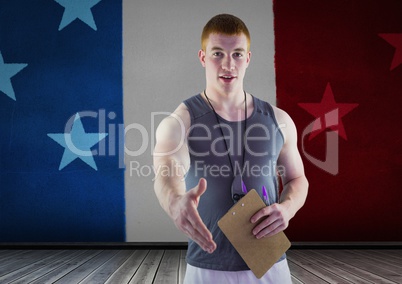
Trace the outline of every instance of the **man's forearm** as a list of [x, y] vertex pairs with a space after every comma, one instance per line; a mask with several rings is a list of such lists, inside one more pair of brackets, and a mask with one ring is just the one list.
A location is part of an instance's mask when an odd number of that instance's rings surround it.
[[292, 218], [297, 212], [304, 204], [307, 196], [308, 188], [308, 182], [305, 176], [302, 176], [289, 181], [284, 185], [280, 198], [280, 203], [286, 206], [289, 213]]
[[170, 217], [171, 213], [170, 210], [170, 206], [172, 199], [177, 196], [185, 194], [186, 189], [184, 180], [185, 170], [177, 167], [177, 162], [172, 159], [164, 159], [160, 158], [155, 160], [154, 165], [156, 170], [155, 171], [155, 175], [154, 190], [157, 197], [161, 206]]

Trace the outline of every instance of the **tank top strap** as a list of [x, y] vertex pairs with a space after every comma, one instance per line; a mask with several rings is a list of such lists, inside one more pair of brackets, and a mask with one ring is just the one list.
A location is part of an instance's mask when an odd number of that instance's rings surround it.
[[277, 128], [280, 128], [279, 124], [276, 119], [273, 108], [271, 104], [265, 101], [263, 101], [257, 98], [255, 98], [255, 105], [257, 113], [263, 114], [264, 116], [268, 116], [272, 119], [275, 124]]
[[203, 100], [203, 99], [200, 93], [189, 98], [182, 102], [185, 104], [189, 111], [191, 119], [192, 122], [198, 118], [199, 118], [209, 113], [212, 111], [206, 104]]
[[265, 101], [263, 101], [256, 97], [254, 97], [254, 103], [255, 103], [254, 107], [256, 108], [256, 112], [262, 114], [266, 116], [270, 116], [271, 118], [275, 118], [272, 106], [267, 102]]

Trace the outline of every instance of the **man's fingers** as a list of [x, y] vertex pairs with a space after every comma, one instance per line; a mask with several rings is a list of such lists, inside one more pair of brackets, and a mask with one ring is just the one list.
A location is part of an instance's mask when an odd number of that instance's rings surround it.
[[263, 229], [268, 227], [272, 225], [275, 221], [271, 215], [270, 217], [268, 217], [255, 227], [252, 232], [253, 232], [254, 236], [255, 235], [259, 234]]
[[213, 238], [211, 233], [206, 226], [199, 215], [197, 209], [193, 208], [194, 211], [188, 213], [187, 219], [194, 230], [194, 236], [197, 236], [198, 239], [206, 240], [202, 242], [206, 242], [207, 249], [205, 250], [212, 250], [212, 251], [216, 248], [216, 244], [214, 243]]
[[202, 236], [196, 229], [194, 232], [193, 239], [196, 243], [200, 245], [203, 250], [208, 252], [211, 253], [216, 249], [216, 245], [213, 241], [209, 241]]
[[260, 210], [255, 214], [252, 216], [250, 221], [253, 223], [254, 223], [258, 222], [261, 218], [265, 217], [271, 214], [270, 206], [269, 206], [267, 207], [266, 207]]
[[187, 218], [193, 228], [197, 228], [196, 229], [203, 237], [209, 241], [212, 241], [212, 235], [202, 220], [198, 213], [196, 209], [194, 209], [194, 211], [188, 214]]
[[184, 227], [183, 230], [186, 234], [189, 237], [197, 243], [204, 251], [209, 251], [207, 252], [212, 253], [216, 248], [216, 244], [211, 240], [205, 237], [201, 232], [197, 230], [197, 228], [192, 226], [192, 225], [188, 220], [187, 223]]
[[260, 223], [256, 225], [252, 231], [253, 235], [255, 235], [258, 239], [264, 237], [268, 237], [277, 234], [277, 233], [286, 229], [288, 225], [288, 221], [287, 220], [279, 210], [275, 210], [275, 206], [271, 207], [267, 207], [261, 210], [254, 215], [251, 219], [252, 223], [254, 220], [257, 224], [259, 219]]
[[193, 192], [196, 197], [199, 197], [206, 191], [207, 187], [207, 183], [206, 179], [202, 178], [200, 178], [198, 185], [194, 188], [194, 192]]
[[[207, 240], [212, 241], [212, 235], [202, 220], [200, 216], [196, 207], [197, 206], [190, 206], [192, 207], [188, 208], [186, 216], [189, 222], [191, 223], [192, 227], [197, 229], [200, 233], [200, 234], [204, 236]], [[195, 188], [195, 194], [199, 194], [200, 192], [200, 195], [205, 192], [206, 188], [206, 180], [202, 178], [201, 178], [199, 182], [199, 185]]]
[[260, 239], [264, 237], [269, 237], [274, 235], [278, 233], [283, 230], [283, 226], [281, 226], [280, 222], [274, 222], [268, 227], [267, 227], [259, 232], [256, 236], [257, 239]]
[[190, 202], [184, 215], [186, 220], [185, 219], [185, 224], [182, 224], [182, 230], [192, 239], [198, 244], [200, 245], [202, 249], [211, 253], [216, 249], [216, 245], [213, 240], [213, 236], [204, 223], [201, 218], [197, 210], [198, 202], [200, 196], [206, 191], [207, 187], [207, 180], [201, 177], [197, 185], [187, 193], [187, 196], [191, 202]]

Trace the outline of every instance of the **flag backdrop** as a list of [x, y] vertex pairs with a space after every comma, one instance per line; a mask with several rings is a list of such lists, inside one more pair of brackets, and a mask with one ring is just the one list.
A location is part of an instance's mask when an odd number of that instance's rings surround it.
[[[121, 151], [124, 137], [122, 105], [122, 0], [8, 0], [0, 3], [0, 242], [73, 241], [125, 241], [124, 181]], [[309, 195], [305, 206], [291, 222], [287, 233], [292, 241], [400, 241], [402, 237], [401, 187], [398, 178], [402, 171], [401, 133], [402, 121], [399, 109], [402, 99], [402, 1], [287, 0], [274, 2], [275, 27], [277, 104], [292, 116], [299, 130], [299, 145], [310, 184]]]
[[288, 112], [298, 126], [299, 144], [310, 185], [309, 195], [305, 206], [291, 222], [288, 231], [291, 241], [402, 241], [401, 175], [402, 171], [402, 116], [399, 108], [402, 103], [402, 1], [397, 0], [381, 1], [311, 0], [307, 1], [287, 0], [274, 2], [277, 99], [278, 106]]
[[26, 242], [125, 241], [124, 169], [119, 161], [119, 150], [123, 142], [118, 133], [122, 128], [122, 0], [37, 0], [33, 1], [19, 0], [7, 1], [1, 0], [0, 5], [0, 242]]

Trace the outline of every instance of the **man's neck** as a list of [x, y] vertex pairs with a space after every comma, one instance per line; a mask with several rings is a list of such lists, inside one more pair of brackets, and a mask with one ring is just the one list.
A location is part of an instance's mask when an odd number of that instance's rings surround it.
[[[205, 100], [209, 99], [214, 108], [217, 113], [222, 117], [230, 121], [237, 121], [245, 119], [245, 109], [244, 92], [243, 90], [235, 92], [227, 93], [222, 92], [222, 93], [207, 89], [205, 91], [208, 98], [205, 97], [205, 93], [203, 95]], [[247, 101], [248, 109], [250, 106], [249, 101]]]
[[214, 103], [214, 107], [217, 109], [223, 109], [221, 110], [244, 108], [244, 93], [243, 89], [239, 89], [234, 91], [228, 92], [224, 92], [215, 90], [207, 87], [205, 91], [210, 101]]

